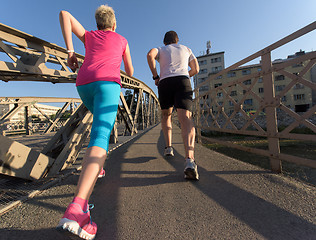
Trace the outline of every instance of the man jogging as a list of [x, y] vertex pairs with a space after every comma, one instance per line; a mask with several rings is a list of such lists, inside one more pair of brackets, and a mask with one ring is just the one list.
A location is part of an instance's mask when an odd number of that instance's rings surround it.
[[[178, 44], [179, 40], [177, 33], [173, 31], [170, 31], [165, 34], [163, 42], [165, 46], [151, 49], [147, 55], [148, 64], [153, 76], [155, 83], [158, 87], [158, 92], [160, 104], [162, 111], [162, 120], [161, 124], [165, 142], [165, 147], [164, 156], [173, 156], [172, 139], [172, 130], [171, 115], [174, 106], [176, 108], [178, 117], [181, 127], [182, 136], [185, 149], [185, 163], [184, 176], [186, 179], [199, 180], [199, 176], [194, 157], [194, 152], [195, 130], [192, 119], [192, 95], [193, 95], [190, 78], [199, 72], [199, 66], [196, 58], [190, 49], [184, 45]], [[156, 65], [156, 59], [160, 65], [160, 76], [158, 75]]]

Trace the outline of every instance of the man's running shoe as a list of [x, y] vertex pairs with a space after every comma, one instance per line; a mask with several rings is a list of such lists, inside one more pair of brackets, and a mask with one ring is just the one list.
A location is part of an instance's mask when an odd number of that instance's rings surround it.
[[165, 147], [164, 154], [164, 156], [174, 156], [173, 148], [170, 146], [169, 147]]
[[103, 167], [98, 176], [98, 178], [103, 178], [105, 175], [105, 171]]
[[75, 203], [70, 203], [63, 217], [59, 222], [57, 226], [57, 229], [63, 231], [67, 231], [80, 237], [80, 238], [87, 239], [91, 240], [94, 239], [97, 231], [97, 225], [93, 222], [91, 221], [90, 212], [88, 209], [85, 213], [81, 208], [80, 205]]
[[194, 160], [189, 158], [187, 160], [186, 158], [185, 166], [186, 164], [184, 171], [184, 178], [187, 179], [195, 180], [199, 180], [199, 175], [197, 170], [197, 166]]

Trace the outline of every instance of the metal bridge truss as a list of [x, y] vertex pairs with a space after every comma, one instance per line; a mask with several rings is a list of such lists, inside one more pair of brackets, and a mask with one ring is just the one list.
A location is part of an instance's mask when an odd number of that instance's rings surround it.
[[[35, 98], [18, 97], [12, 98], [0, 97], [0, 104], [14, 104], [14, 108], [0, 117], [0, 143], [0, 173], [32, 180], [54, 175], [73, 163], [76, 159], [82, 145], [89, 135], [93, 119], [92, 115], [82, 103], [80, 99], [60, 98]], [[66, 49], [40, 39], [0, 23], [0, 80], [5, 82], [12, 81], [28, 81], [58, 83], [75, 83], [77, 73], [70, 70], [67, 66], [67, 54]], [[118, 138], [118, 126], [121, 121], [124, 125], [124, 134], [133, 135], [137, 132], [159, 122], [160, 116], [158, 99], [153, 90], [141, 81], [133, 77], [129, 77], [125, 72], [121, 71], [122, 90], [125, 90], [125, 96], [121, 91], [117, 120], [111, 135], [112, 142], [116, 142]], [[65, 103], [54, 119], [50, 119], [45, 113], [38, 110], [47, 120], [43, 134], [59, 129], [40, 153], [10, 139], [4, 135], [8, 134], [7, 127], [11, 117], [23, 108], [26, 115], [22, 130], [28, 135], [35, 131], [33, 125], [28, 120], [30, 106], [36, 107], [35, 103], [43, 103], [47, 102], [61, 102]], [[70, 105], [72, 114], [65, 122], [61, 117]], [[83, 62], [84, 56], [76, 53], [80, 66]], [[9, 60], [3, 61], [1, 55]]]
[[[274, 172], [282, 172], [282, 161], [290, 162], [309, 167], [316, 168], [316, 160], [290, 155], [280, 151], [280, 139], [311, 141], [316, 141], [316, 107], [315, 103], [316, 95], [316, 83], [312, 81], [308, 71], [316, 64], [316, 51], [310, 52], [292, 59], [274, 65], [271, 60], [271, 52], [276, 49], [316, 29], [316, 22], [315, 22], [297, 31], [250, 56], [217, 73], [212, 75], [204, 82], [196, 86], [195, 91], [195, 106], [196, 108], [195, 117], [199, 138], [206, 141], [210, 141], [231, 147], [269, 157], [271, 168]], [[243, 146], [229, 141], [224, 141], [213, 138], [209, 138], [201, 135], [201, 131], [210, 131], [263, 137], [268, 140], [268, 148], [267, 150]], [[306, 112], [298, 113], [294, 111], [287, 106], [285, 96], [291, 91], [297, 91], [296, 86], [300, 86], [308, 90], [308, 97], [313, 97], [313, 103]], [[226, 75], [244, 65], [257, 58], [260, 58], [260, 71], [256, 71], [249, 75], [239, 77], [233, 81], [225, 83], [221, 86], [213, 87], [214, 84], [220, 81], [221, 77]], [[289, 79], [283, 89], [276, 91], [276, 84], [274, 81], [276, 75], [282, 75]], [[252, 98], [252, 104], [259, 106], [254, 115], [248, 115], [244, 108], [246, 103], [245, 100]], [[279, 128], [279, 121], [282, 116], [291, 119], [291, 123], [286, 126], [283, 130]], [[310, 133], [306, 134], [299, 133], [292, 131], [299, 127], [303, 127], [309, 130]], [[203, 86], [209, 86], [210, 90], [203, 92], [198, 91]], [[258, 84], [261, 80], [260, 86], [264, 89], [259, 94], [258, 90]], [[244, 83], [251, 78], [251, 84], [249, 85]], [[236, 100], [236, 93], [243, 97]], [[291, 71], [292, 66], [296, 67], [296, 72]]]
[[[63, 116], [69, 107], [71, 114], [79, 106], [82, 104], [81, 99], [73, 98], [66, 98], [44, 97], [0, 97], [0, 106], [9, 105], [15, 105], [10, 111], [7, 106], [8, 111], [4, 111], [4, 114], [0, 115], [0, 133], [5, 136], [6, 135], [11, 135], [15, 134], [22, 133], [29, 135], [36, 133], [48, 133], [54, 131], [58, 129], [64, 125], [66, 120]], [[36, 105], [38, 103], [64, 103], [62, 107], [55, 115], [53, 119], [50, 118], [53, 116], [48, 116], [41, 108]], [[46, 120], [44, 121], [32, 120], [31, 111], [32, 107], [36, 109], [39, 114]], [[17, 120], [11, 122], [11, 119], [17, 114], [21, 114], [23, 112], [24, 114], [22, 122]]]

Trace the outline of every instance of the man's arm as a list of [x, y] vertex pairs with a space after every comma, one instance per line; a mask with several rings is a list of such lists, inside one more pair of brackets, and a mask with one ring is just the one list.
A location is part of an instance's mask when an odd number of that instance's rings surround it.
[[189, 76], [191, 77], [195, 75], [199, 72], [199, 67], [198, 62], [196, 58], [195, 58], [189, 62], [189, 67], [191, 68], [189, 72]]
[[[155, 58], [157, 57], [158, 51], [156, 48], [151, 49], [148, 53], [147, 56], [147, 58], [148, 64], [153, 76], [154, 77], [158, 76], [156, 65], [156, 61]], [[157, 79], [155, 79], [155, 83], [158, 87], [159, 78]]]

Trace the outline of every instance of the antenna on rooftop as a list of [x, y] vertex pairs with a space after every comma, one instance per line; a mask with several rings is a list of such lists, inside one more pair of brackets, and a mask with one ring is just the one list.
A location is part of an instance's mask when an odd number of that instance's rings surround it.
[[210, 52], [211, 46], [211, 41], [207, 41], [207, 45], [206, 43], [207, 49], [207, 54], [211, 53]]

